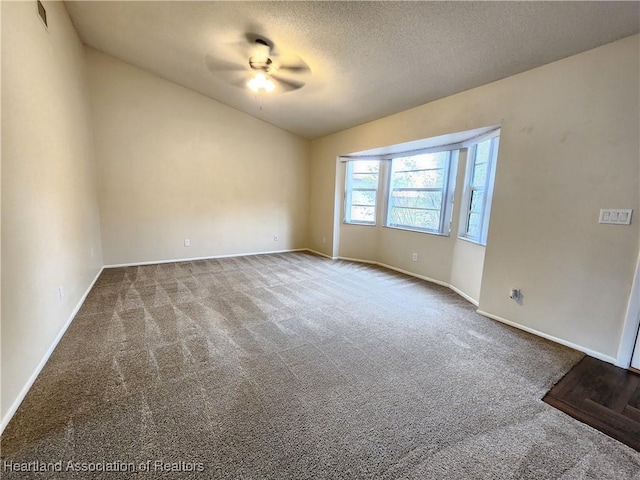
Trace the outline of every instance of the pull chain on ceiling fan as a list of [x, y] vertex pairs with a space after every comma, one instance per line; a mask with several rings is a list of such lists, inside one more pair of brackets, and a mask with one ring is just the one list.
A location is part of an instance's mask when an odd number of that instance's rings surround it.
[[261, 38], [256, 38], [254, 47], [257, 54], [249, 58], [249, 65], [252, 70], [257, 71], [256, 75], [252, 79], [248, 81], [247, 86], [257, 94], [269, 93], [275, 89], [275, 84], [268, 76], [271, 66], [273, 62], [269, 56], [271, 48], [267, 42]]
[[210, 71], [217, 76], [221, 76], [233, 85], [241, 87], [248, 87], [258, 96], [262, 105], [262, 95], [277, 90], [284, 92], [296, 90], [303, 87], [307, 83], [303, 80], [311, 71], [307, 64], [297, 55], [289, 53], [281, 55], [276, 49], [274, 43], [264, 37], [247, 32], [241, 45], [248, 61], [227, 62], [219, 60], [216, 56], [206, 55], [206, 64]]

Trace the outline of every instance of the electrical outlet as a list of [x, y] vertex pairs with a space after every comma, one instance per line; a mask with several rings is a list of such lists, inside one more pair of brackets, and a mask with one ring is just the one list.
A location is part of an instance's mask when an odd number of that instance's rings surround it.
[[185, 239], [184, 242], [184, 246], [186, 247], [190, 247], [190, 239]]
[[326, 237], [322, 237], [322, 243], [325, 244], [326, 244]]
[[61, 303], [62, 301], [63, 303], [65, 294], [64, 292], [64, 288], [63, 286], [59, 286], [58, 293], [59, 299]]
[[277, 234], [275, 234], [274, 233], [273, 240], [277, 242], [278, 240], [279, 239]]
[[412, 260], [413, 262], [417, 262], [418, 260], [418, 254], [414, 252], [412, 255]]

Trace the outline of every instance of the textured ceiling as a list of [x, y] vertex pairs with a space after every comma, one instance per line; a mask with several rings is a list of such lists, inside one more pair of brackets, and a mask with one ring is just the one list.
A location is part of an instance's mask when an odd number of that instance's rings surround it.
[[[125, 2], [67, 2], [67, 8], [82, 40], [90, 46], [242, 111], [306, 138], [315, 138], [410, 108], [557, 60], [636, 33], [640, 30], [640, 2], [408, 2]], [[229, 81], [243, 79], [250, 71], [214, 75], [207, 66], [207, 56], [221, 62], [237, 62], [248, 66], [247, 32], [261, 34], [273, 41], [281, 53], [302, 58], [311, 69], [304, 87], [290, 92], [275, 92], [265, 97], [262, 111], [253, 93], [243, 86], [234, 86]]]

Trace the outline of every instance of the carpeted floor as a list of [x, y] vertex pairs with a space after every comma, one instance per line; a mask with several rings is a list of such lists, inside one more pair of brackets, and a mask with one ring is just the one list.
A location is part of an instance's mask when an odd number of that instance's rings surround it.
[[[640, 453], [552, 408], [539, 399], [583, 356], [579, 353], [477, 315], [474, 307], [449, 290], [378, 267], [326, 259], [305, 253], [253, 256], [105, 270], [2, 437], [2, 478], [134, 478], [184, 478], [521, 479], [640, 479]], [[16, 472], [16, 468], [37, 468], [48, 472]], [[128, 473], [89, 472], [115, 468]]]

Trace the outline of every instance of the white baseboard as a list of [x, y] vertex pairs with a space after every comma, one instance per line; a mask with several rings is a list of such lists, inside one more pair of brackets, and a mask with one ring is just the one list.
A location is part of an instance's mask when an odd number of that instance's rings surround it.
[[379, 265], [379, 263], [374, 261], [367, 260], [354, 258], [348, 257], [340, 256], [337, 258], [341, 260], [348, 261], [362, 263], [374, 265]]
[[395, 271], [414, 277], [442, 286], [447, 287], [468, 301], [478, 307], [478, 302], [462, 292], [448, 283], [429, 277], [380, 262], [341, 256], [337, 259], [343, 260], [376, 265]]
[[2, 433], [21, 404], [32, 386], [70, 325], [105, 267], [102, 266], [82, 296], [66, 322], [63, 326], [60, 331], [26, 383], [0, 423], [0, 435]]
[[[376, 265], [443, 286], [447, 287], [474, 305], [479, 306], [477, 301], [450, 284], [425, 276], [382, 263], [373, 261], [344, 257], [331, 257], [325, 254], [306, 248], [264, 252], [246, 253], [165, 260], [107, 265], [101, 268], [75, 307], [69, 318], [56, 337], [53, 342], [9, 409], [0, 424], [0, 434], [2, 433], [26, 396], [33, 384], [76, 315], [102, 272], [106, 268], [111, 268], [191, 261], [221, 258], [306, 251], [313, 253], [332, 260], [338, 259]], [[533, 329], [478, 309], [477, 313], [486, 317], [522, 330], [582, 352], [590, 356], [612, 364], [616, 364], [615, 358]]]
[[162, 260], [116, 264], [105, 265], [104, 268], [114, 268], [138, 266], [151, 265], [170, 263], [174, 263], [195, 261], [204, 260], [248, 256], [272, 254], [298, 252], [303, 251], [307, 251], [310, 249], [302, 248], [297, 249], [288, 249], [272, 251], [254, 252], [218, 255], [198, 257], [181, 258]]
[[323, 253], [309, 248], [305, 249], [303, 249], [311, 253], [324, 257], [329, 259], [334, 260], [338, 259], [340, 257], [333, 257], [329, 255]]
[[385, 268], [392, 270], [411, 276], [442, 286], [451, 288], [450, 284], [419, 274], [402, 269], [386, 264], [379, 262], [372, 262]]
[[[477, 313], [486, 317], [514, 327], [527, 332], [584, 353], [590, 356], [611, 364], [616, 364], [616, 358], [573, 343], [528, 327], [478, 309]], [[450, 284], [428, 277], [378, 262], [345, 257], [339, 257], [339, 259], [377, 265], [411, 276], [433, 283], [450, 288], [454, 292], [477, 307], [479, 302]]]
[[449, 288], [469, 302], [477, 307], [479, 306], [479, 302], [468, 295], [459, 289], [452, 285], [449, 285]]
[[535, 335], [584, 353], [590, 356], [608, 363], [615, 364], [616, 359], [615, 358], [576, 344], [531, 328], [478, 309], [476, 312], [481, 315], [486, 317], [511, 326]]

